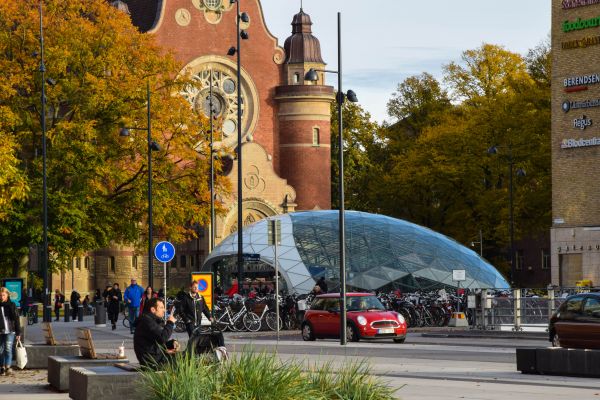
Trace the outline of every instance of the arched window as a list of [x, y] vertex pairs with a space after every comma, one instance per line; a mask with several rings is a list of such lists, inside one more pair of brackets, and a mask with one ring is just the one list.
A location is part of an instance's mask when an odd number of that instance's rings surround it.
[[320, 144], [320, 130], [318, 127], [314, 127], [313, 129], [312, 144], [314, 146], [319, 146]]
[[295, 73], [294, 75], [293, 82], [294, 84], [298, 84], [300, 81], [300, 75], [299, 73]]

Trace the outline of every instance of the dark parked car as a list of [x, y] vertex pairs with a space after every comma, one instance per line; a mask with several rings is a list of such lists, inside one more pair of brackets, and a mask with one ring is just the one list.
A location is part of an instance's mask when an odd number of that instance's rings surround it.
[[575, 295], [568, 297], [562, 305], [557, 310], [551, 318], [549, 324], [549, 339], [555, 347], [562, 347], [600, 349], [600, 293], [585, 293]]
[[[352, 341], [382, 339], [391, 339], [397, 343], [404, 343], [407, 331], [407, 326], [403, 316], [395, 311], [387, 311], [375, 295], [364, 293], [348, 293], [346, 302], [347, 312], [347, 340]], [[303, 340], [310, 341], [320, 338], [339, 338], [340, 332], [340, 293], [331, 293], [317, 296], [313, 301], [310, 310], [306, 311], [301, 327]]]

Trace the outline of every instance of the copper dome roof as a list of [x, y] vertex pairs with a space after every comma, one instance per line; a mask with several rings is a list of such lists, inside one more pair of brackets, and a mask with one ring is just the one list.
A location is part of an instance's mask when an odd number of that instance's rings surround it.
[[288, 37], [285, 42], [284, 47], [286, 54], [285, 64], [298, 63], [304, 63], [311, 62], [324, 64], [321, 54], [320, 42], [316, 37], [312, 35], [312, 22], [309, 15], [300, 8], [300, 12], [294, 16], [292, 23], [293, 28], [292, 32], [292, 36]]

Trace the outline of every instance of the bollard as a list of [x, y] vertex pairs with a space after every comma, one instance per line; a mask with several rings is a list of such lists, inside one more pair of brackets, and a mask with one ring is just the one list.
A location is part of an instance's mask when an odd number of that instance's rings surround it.
[[83, 322], [84, 316], [84, 312], [83, 305], [79, 304], [81, 305], [78, 305], [78, 320], [79, 322]]
[[95, 321], [95, 325], [101, 327], [105, 327], [106, 325], [106, 309], [104, 306], [103, 301], [99, 301], [95, 303], [96, 310], [94, 320]]
[[26, 330], [28, 325], [27, 318], [26, 316], [21, 316], [19, 317], [20, 321], [21, 335], [21, 340], [23, 344], [25, 342], [26, 334]]
[[38, 323], [38, 304], [36, 303], [31, 306], [31, 307], [33, 314], [33, 323]]
[[64, 304], [64, 322], [70, 322], [70, 313], [71, 315], [70, 308], [70, 303], [66, 302]]
[[514, 289], [513, 291], [514, 307], [514, 325], [513, 329], [516, 333], [517, 332], [522, 330], [521, 325], [521, 313], [522, 309], [521, 294], [521, 289]]
[[[44, 308], [43, 321], [46, 322], [52, 322], [52, 307], [53, 306], [49, 305], [45, 307]], [[37, 315], [36, 318], [34, 320], [35, 323], [37, 323]]]

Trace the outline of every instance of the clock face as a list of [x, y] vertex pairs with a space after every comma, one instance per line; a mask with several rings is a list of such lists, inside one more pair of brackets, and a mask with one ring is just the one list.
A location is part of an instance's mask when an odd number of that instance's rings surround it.
[[[256, 111], [252, 108], [246, 113], [247, 104], [253, 104], [248, 99], [248, 86], [243, 83], [241, 87], [241, 102], [238, 106], [237, 94], [238, 85], [235, 71], [224, 65], [217, 63], [209, 63], [201, 65], [200, 71], [193, 74], [194, 85], [187, 88], [182, 93], [196, 112], [203, 113], [207, 118], [211, 118], [211, 102], [212, 104], [212, 116], [217, 119], [217, 129], [222, 132], [222, 137], [216, 136], [217, 145], [234, 146], [237, 142], [237, 132], [238, 128], [237, 117], [238, 107], [241, 107], [242, 121], [242, 134], [246, 136], [251, 128], [252, 122], [256, 117]], [[212, 85], [212, 98], [211, 95], [211, 83]]]

